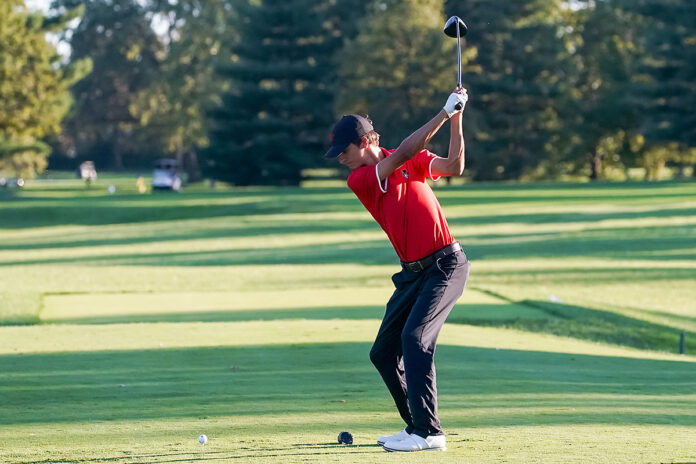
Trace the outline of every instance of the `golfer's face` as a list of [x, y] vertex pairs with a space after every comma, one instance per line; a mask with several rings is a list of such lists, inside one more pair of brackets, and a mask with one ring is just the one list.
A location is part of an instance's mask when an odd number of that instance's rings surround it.
[[363, 157], [363, 152], [356, 144], [351, 143], [338, 157], [338, 161], [342, 164], [346, 166], [351, 170], [353, 170], [363, 165], [364, 164]]

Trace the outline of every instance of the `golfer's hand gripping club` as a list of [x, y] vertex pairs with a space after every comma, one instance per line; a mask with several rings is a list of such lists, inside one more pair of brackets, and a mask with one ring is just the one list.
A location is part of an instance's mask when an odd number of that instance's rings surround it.
[[447, 114], [449, 118], [456, 113], [460, 111], [463, 111], [465, 107], [468, 100], [468, 95], [466, 89], [463, 88], [459, 88], [449, 96], [447, 101], [443, 109]]

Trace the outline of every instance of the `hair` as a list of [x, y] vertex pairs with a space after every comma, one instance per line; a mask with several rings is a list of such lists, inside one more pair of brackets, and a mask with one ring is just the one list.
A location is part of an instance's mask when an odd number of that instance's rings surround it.
[[354, 143], [359, 146], [363, 137], [367, 137], [368, 144], [372, 145], [379, 146], [379, 141], [380, 135], [375, 131], [373, 130], [366, 134], [355, 141]]
[[[352, 143], [360, 147], [361, 142], [363, 137], [367, 137], [368, 144], [372, 145], [379, 146], [379, 141], [380, 135], [375, 130], [371, 130], [370, 132], [358, 138], [354, 141]], [[368, 120], [371, 125], [373, 124], [372, 120], [367, 115], [363, 116]]]

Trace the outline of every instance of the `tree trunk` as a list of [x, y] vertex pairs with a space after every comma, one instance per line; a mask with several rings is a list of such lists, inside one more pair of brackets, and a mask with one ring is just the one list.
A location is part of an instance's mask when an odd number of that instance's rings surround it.
[[184, 167], [184, 158], [185, 154], [182, 149], [178, 148], [175, 154], [175, 158], [179, 167], [179, 169], [183, 169]]
[[589, 179], [592, 181], [596, 181], [599, 179], [599, 175], [601, 168], [601, 156], [596, 153], [594, 150], [589, 156], [590, 160], [590, 165], [591, 171]]
[[202, 176], [196, 150], [190, 150], [187, 154], [187, 171], [189, 178], [189, 182], [197, 182], [202, 180]]
[[117, 170], [123, 170], [123, 163], [122, 146], [121, 139], [122, 135], [120, 130], [117, 128], [112, 154], [112, 169]]

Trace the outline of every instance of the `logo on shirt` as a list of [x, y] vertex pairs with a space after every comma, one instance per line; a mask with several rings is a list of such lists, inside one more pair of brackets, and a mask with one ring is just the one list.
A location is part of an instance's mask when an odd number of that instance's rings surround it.
[[401, 172], [403, 176], [407, 179], [408, 179], [409, 175], [407, 170], [406, 169], [402, 169]]

